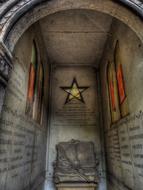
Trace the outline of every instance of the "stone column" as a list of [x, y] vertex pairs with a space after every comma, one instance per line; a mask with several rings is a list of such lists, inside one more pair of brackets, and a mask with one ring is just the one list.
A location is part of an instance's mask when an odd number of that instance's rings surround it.
[[0, 115], [1, 113], [3, 104], [5, 95], [5, 91], [7, 86], [10, 75], [10, 72], [12, 68], [12, 57], [10, 53], [4, 46], [4, 44], [3, 46], [1, 42], [0, 47]]

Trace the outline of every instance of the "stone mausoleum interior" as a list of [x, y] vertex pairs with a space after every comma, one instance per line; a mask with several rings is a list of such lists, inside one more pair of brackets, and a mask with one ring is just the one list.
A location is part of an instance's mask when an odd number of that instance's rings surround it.
[[0, 1], [0, 190], [143, 190], [143, 25], [142, 21], [143, 15], [143, 2], [139, 1], [89, 0], [27, 0], [10, 0], [8, 1]]

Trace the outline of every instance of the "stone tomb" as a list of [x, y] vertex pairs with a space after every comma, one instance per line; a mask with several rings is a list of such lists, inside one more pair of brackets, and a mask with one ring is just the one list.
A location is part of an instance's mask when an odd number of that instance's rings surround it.
[[57, 146], [57, 159], [54, 165], [54, 180], [56, 188], [56, 189], [61, 190], [73, 190], [75, 189], [80, 190], [95, 190], [98, 184], [97, 167], [98, 162], [97, 161], [95, 155], [94, 148], [94, 144], [91, 142], [83, 142], [74, 140], [70, 140], [72, 141], [59, 143]]

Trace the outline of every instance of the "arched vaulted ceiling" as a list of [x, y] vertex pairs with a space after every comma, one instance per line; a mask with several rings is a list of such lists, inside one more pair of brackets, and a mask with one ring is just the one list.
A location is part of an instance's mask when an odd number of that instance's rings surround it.
[[119, 20], [124, 23], [132, 29], [140, 39], [143, 43], [143, 29], [142, 25], [143, 11], [143, 4], [142, 0], [75, 0], [18, 0], [0, 0], [0, 72], [2, 73], [3, 77], [1, 80], [6, 82], [8, 80], [10, 68], [12, 68], [12, 55], [16, 44], [24, 32], [33, 24], [39, 20], [49, 15], [68, 10], [85, 10], [99, 12], [106, 14]]
[[[12, 57], [12, 53], [17, 42], [24, 32], [33, 24], [39, 20], [49, 15], [68, 10], [86, 10], [91, 11], [100, 12], [114, 18], [118, 19], [127, 25], [136, 33], [139, 38], [143, 41], [143, 28], [140, 27], [142, 23], [143, 13], [143, 2], [140, 0], [100, 0], [102, 1], [96, 0], [57, 0], [1, 0], [0, 3], [0, 45], [9, 56]], [[104, 33], [108, 33], [111, 19], [108, 19], [108, 26], [109, 27], [105, 26], [106, 32]], [[107, 39], [103, 36], [102, 41]], [[92, 62], [95, 59], [92, 57]]]
[[49, 58], [51, 63], [63, 65], [71, 64], [78, 65], [93, 65], [98, 67], [103, 51], [105, 44], [107, 40], [110, 35], [110, 28], [112, 24], [113, 17], [96, 11], [82, 10], [69, 10], [67, 11], [63, 11], [47, 16], [40, 20], [41, 32], [47, 50], [47, 54]]

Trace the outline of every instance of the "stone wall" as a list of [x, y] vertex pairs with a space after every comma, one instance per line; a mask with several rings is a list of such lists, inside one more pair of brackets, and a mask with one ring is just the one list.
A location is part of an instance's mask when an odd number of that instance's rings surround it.
[[[47, 112], [48, 72], [48, 66], [47, 61], [46, 54], [42, 40], [39, 36], [40, 36], [39, 26], [36, 25], [26, 31], [17, 44], [14, 51], [13, 62], [13, 67], [8, 85], [6, 92], [4, 103], [0, 119], [0, 190], [27, 190], [36, 189], [40, 190], [40, 187], [37, 187], [45, 180], [45, 170], [46, 148], [47, 137], [46, 133], [47, 129]], [[45, 74], [44, 92], [43, 107], [43, 118], [41, 124], [39, 124], [30, 117], [25, 114], [29, 75], [29, 70], [31, 58], [31, 52], [33, 40], [37, 43], [37, 47], [40, 47], [37, 52], [39, 55], [38, 61], [43, 63]]]
[[[107, 167], [108, 189], [113, 190], [125, 190], [123, 189], [141, 190], [143, 185], [143, 133], [143, 99], [142, 92], [143, 70], [143, 48], [142, 44], [135, 34], [126, 26], [118, 21], [114, 21], [112, 25], [111, 31], [111, 35], [107, 42], [106, 48], [105, 48], [101, 66], [100, 69], [101, 85], [103, 105], [104, 129], [106, 153]], [[112, 123], [111, 118], [108, 83], [107, 80], [107, 66], [109, 62], [115, 62], [114, 51], [117, 40], [119, 41], [120, 47], [120, 60], [122, 65], [124, 81], [127, 99], [128, 109], [128, 115], [119, 119], [116, 123]]]

